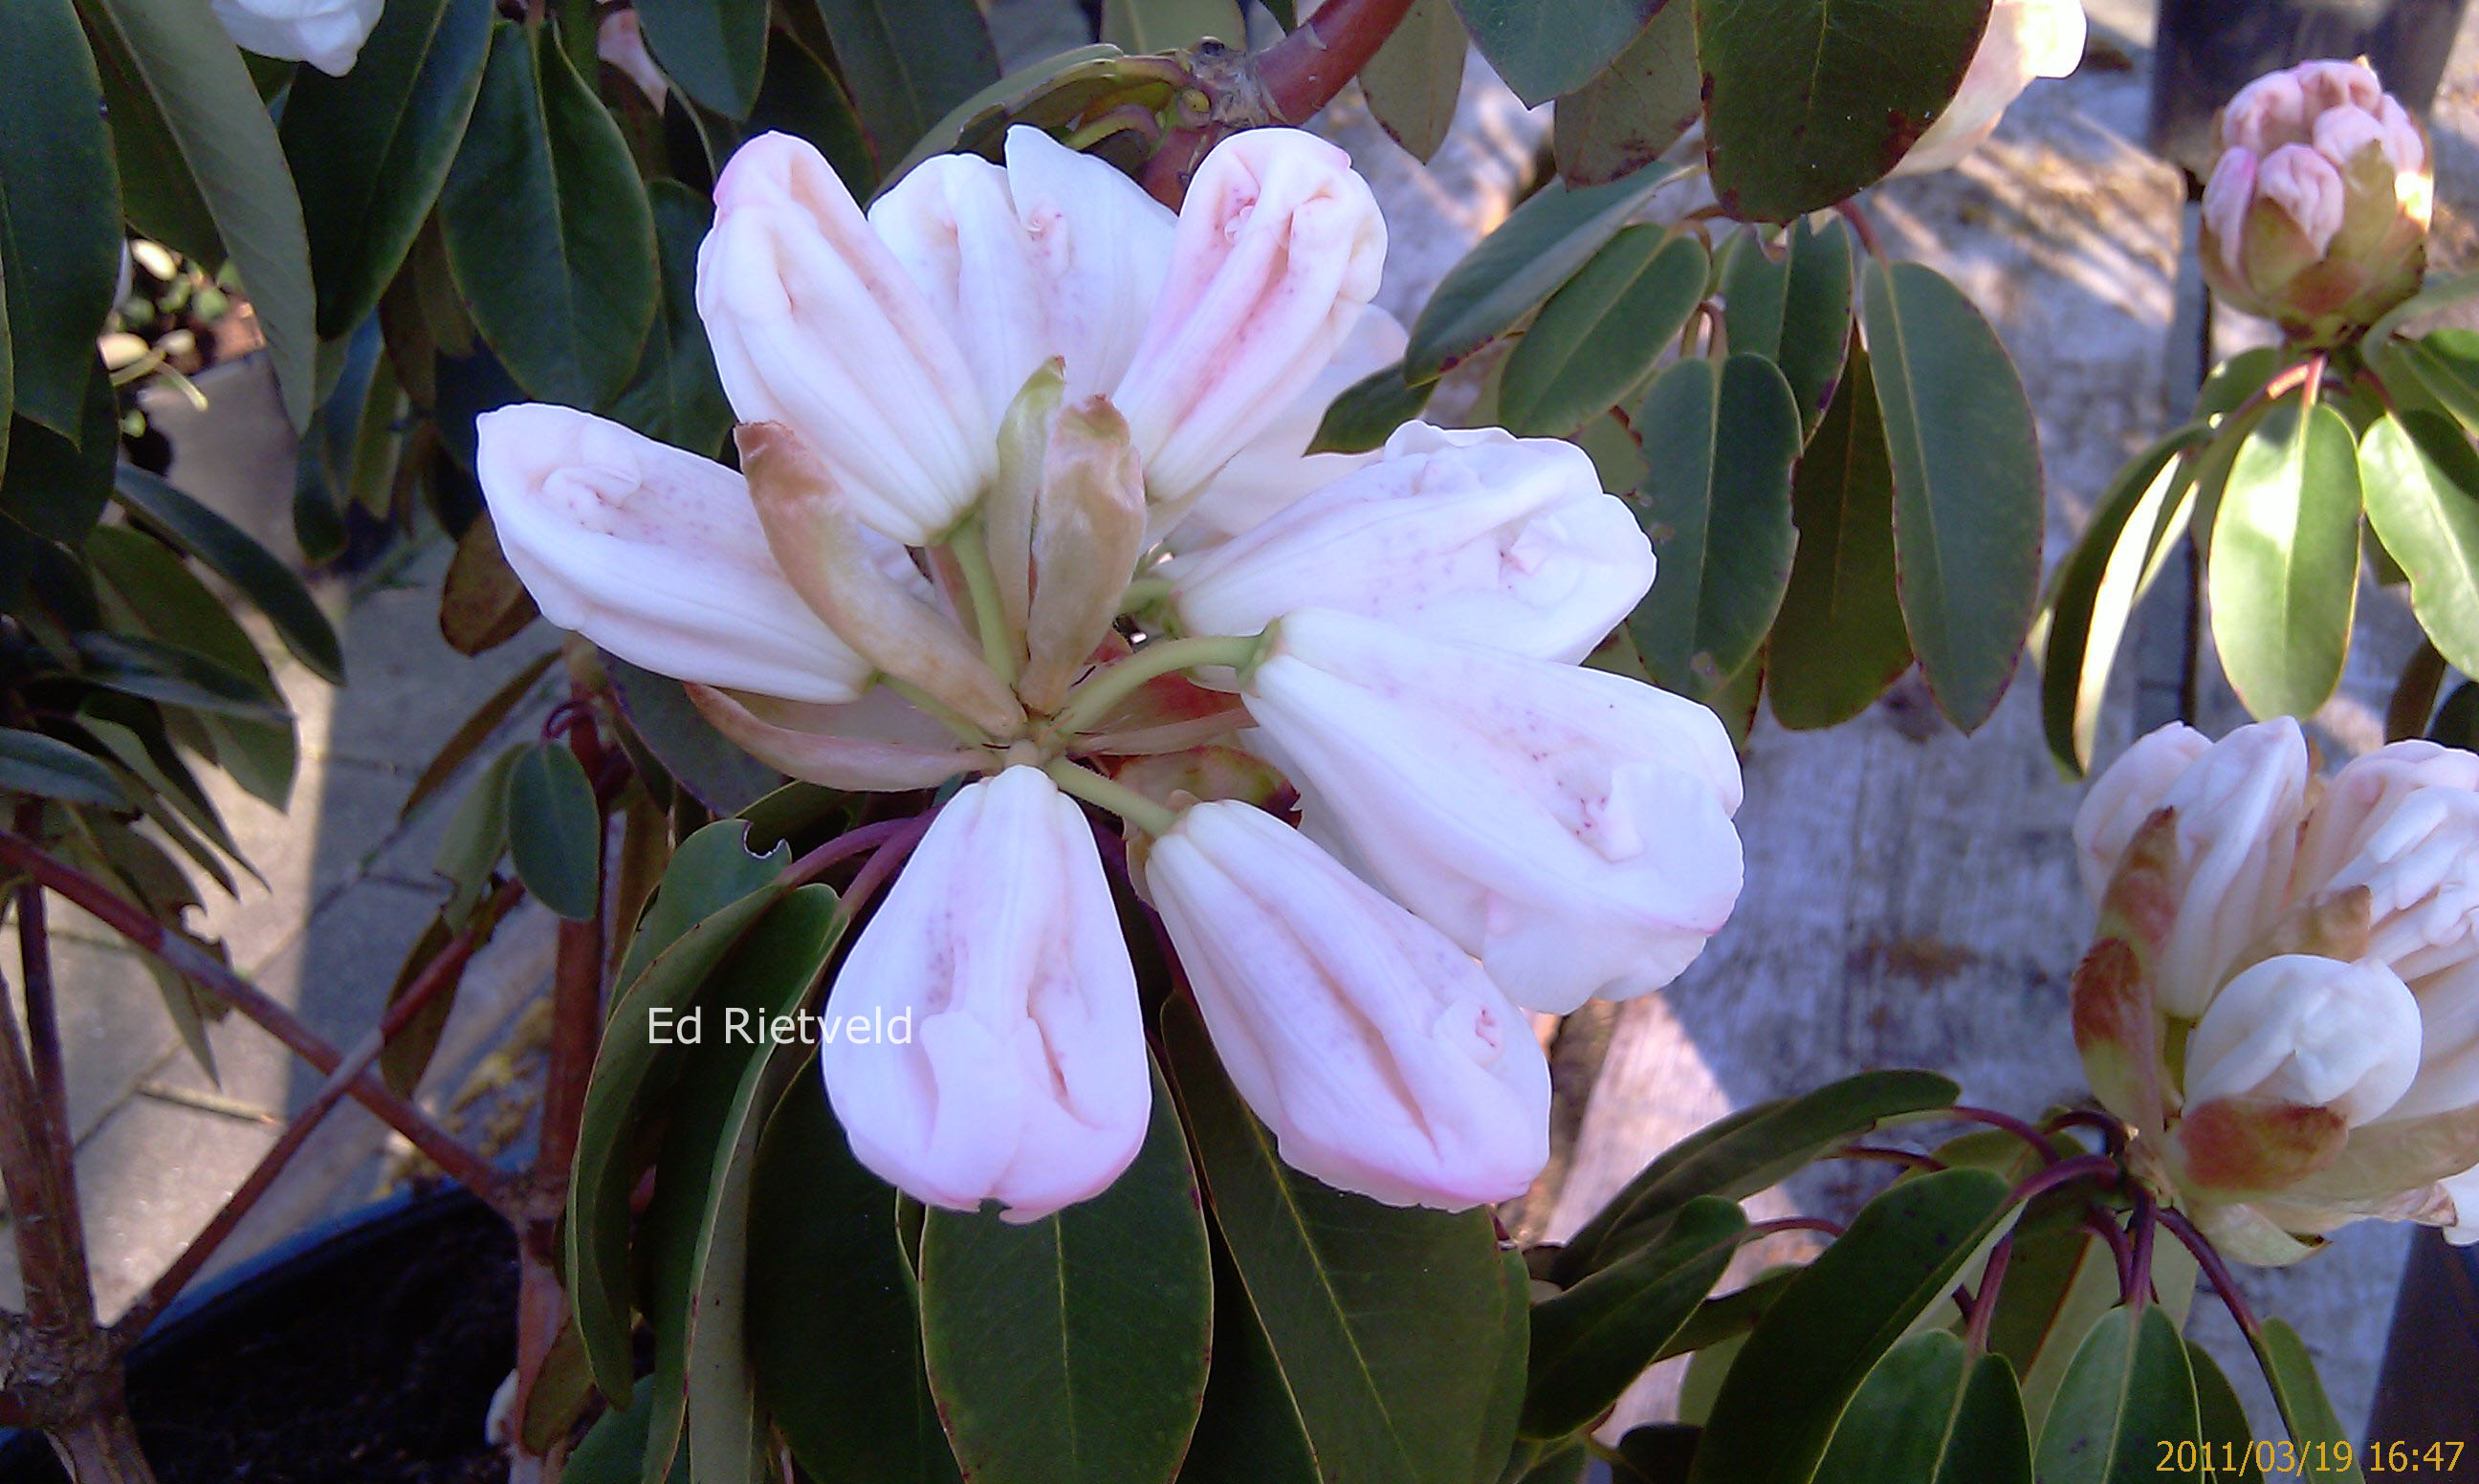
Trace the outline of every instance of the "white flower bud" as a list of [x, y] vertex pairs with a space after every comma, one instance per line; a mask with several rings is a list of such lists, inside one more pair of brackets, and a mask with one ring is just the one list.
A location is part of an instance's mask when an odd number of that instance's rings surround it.
[[1145, 868], [1148, 891], [1172, 937], [1221, 1062], [1244, 1099], [1274, 1133], [1283, 1161], [1331, 1185], [1392, 1204], [1458, 1209], [1521, 1195], [1548, 1158], [1548, 1068], [1525, 1018], [1478, 966], [1439, 933], [1356, 879], [1291, 829], [1245, 803], [1196, 804], [1151, 849]]
[[967, 1211], [995, 1198], [1010, 1221], [1030, 1221], [1101, 1192], [1132, 1163], [1147, 1129], [1152, 1087], [1133, 969], [1088, 825], [1080, 809], [1035, 768], [1012, 767], [959, 791], [932, 825], [838, 971], [825, 1013], [849, 1028], [857, 1017], [887, 1039], [822, 1038], [820, 1061], [830, 1098], [858, 1161], [901, 1190], [930, 1204]]
[[2390, 1109], [2410, 1087], [2418, 1067], [2421, 1040], [2419, 1004], [2399, 978], [2379, 963], [2349, 963], [2301, 954], [2268, 958], [2234, 978], [2206, 1011], [2186, 1047], [2185, 1094], [2190, 1109], [2223, 1098], [2244, 1098], [2289, 1106], [2330, 1109], [2346, 1127], [2366, 1123]]
[[243, 49], [274, 59], [304, 61], [332, 77], [345, 75], [353, 65], [360, 50], [382, 14], [383, 0], [212, 0], [213, 12], [231, 39]]

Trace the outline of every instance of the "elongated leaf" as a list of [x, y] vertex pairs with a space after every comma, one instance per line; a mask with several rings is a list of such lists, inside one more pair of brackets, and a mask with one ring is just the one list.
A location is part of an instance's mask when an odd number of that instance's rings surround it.
[[2211, 530], [2208, 586], [2214, 639], [2230, 682], [2251, 713], [2261, 717], [2310, 714], [2333, 694], [2341, 675], [2354, 621], [2360, 553], [2361, 495], [2356, 449], [2346, 422], [2329, 406], [2319, 405], [2304, 417], [2294, 400], [2270, 408], [2237, 449]]
[[1579, 89], [1606, 66], [1636, 38], [1662, 0], [1577, 0], [1562, 5], [1542, 5], [1533, 0], [1455, 0], [1475, 43], [1503, 79], [1530, 106]]
[[488, 0], [391, 0], [350, 71], [338, 78], [305, 67], [289, 91], [279, 134], [295, 180], [300, 185], [318, 298], [317, 328], [323, 339], [346, 336], [370, 315], [409, 251], [447, 177], [473, 111], [490, 43], [492, 7]]
[[425, 767], [400, 807], [398, 819], [407, 818], [460, 768], [531, 692], [559, 654], [554, 650], [536, 657], [517, 672], [465, 720]]
[[606, 655], [604, 661], [626, 718], [669, 774], [716, 814], [737, 812], [781, 785], [781, 776], [749, 756], [711, 729], [688, 700], [679, 683]]
[[510, 641], [528, 627], [540, 613], [529, 592], [506, 559], [488, 510], [475, 514], [459, 539], [441, 588], [439, 631], [449, 647], [468, 656], [477, 655]]
[[2436, 413], [2415, 410], [2379, 419], [2363, 433], [2360, 445], [2361, 480], [2368, 520], [2381, 543], [2410, 576], [2414, 611], [2439, 652], [2465, 674], [2479, 674], [2479, 455], [2457, 426]]
[[815, 0], [832, 45], [840, 75], [853, 90], [868, 137], [881, 163], [900, 160], [941, 117], [999, 77], [995, 51], [975, 0]]
[[315, 298], [301, 209], [272, 122], [236, 49], [205, 0], [92, 0], [95, 11], [114, 30], [209, 215], [250, 300], [254, 317], [263, 331], [288, 415], [296, 430], [306, 426], [315, 399]]
[[1402, 422], [1420, 415], [1436, 387], [1434, 379], [1415, 386], [1405, 382], [1403, 366], [1399, 363], [1377, 371], [1342, 392], [1329, 405], [1306, 452], [1365, 452], [1380, 448]]
[[2051, 753], [2060, 767], [2078, 775], [2088, 765], [2113, 663], [2134, 610], [2192, 517], [2195, 460], [2185, 455], [2207, 434], [2192, 425], [2155, 444], [2122, 470], [2103, 498], [2057, 580], [2042, 665], [2042, 715]]
[[764, 1299], [749, 1306], [750, 1337], [759, 1396], [805, 1474], [817, 1484], [955, 1484], [959, 1479], [923, 1373], [912, 1269], [905, 1259], [896, 1229], [897, 1194], [855, 1161], [816, 1077], [802, 1076], [787, 1090], [763, 1136], [752, 1193], [748, 1286]]
[[1591, 1448], [1581, 1441], [1559, 1446], [1530, 1445], [1519, 1453], [1500, 1484], [1583, 1484], [1592, 1460]]
[[1792, 522], [1792, 471], [1802, 445], [1798, 411], [1787, 384], [1773, 364], [1757, 356], [1733, 354], [1723, 366], [1702, 358], [1681, 361], [1663, 372], [1647, 395], [1634, 424], [1643, 440], [1648, 471], [1635, 504], [1659, 559], [1655, 581], [1627, 625], [1651, 675], [1662, 687], [1703, 701], [1749, 666], [1774, 621], [1789, 578], [1797, 538]]
[[645, 0], [634, 7], [649, 49], [669, 78], [697, 103], [735, 118], [746, 117], [754, 103], [768, 56], [768, 7], [744, 0]]
[[27, 419], [17, 420], [5, 440], [6, 471], [0, 473], [0, 517], [28, 532], [71, 544], [84, 541], [109, 501], [117, 459], [117, 401], [100, 361], [89, 351], [84, 424], [78, 439], [67, 438]]
[[1580, 271], [1550, 297], [1505, 363], [1499, 393], [1500, 422], [1517, 435], [1564, 436], [1608, 410], [1647, 378], [1703, 296], [1709, 265], [1702, 243], [1692, 236], [1670, 236], [1660, 227], [1645, 224], [1623, 228]]
[[1893, 476], [1866, 352], [1853, 348], [1849, 371], [1800, 459], [1792, 485], [1797, 545], [1781, 605], [1767, 641], [1767, 687], [1776, 719], [1794, 729], [1833, 727], [1863, 712], [1911, 663], [1912, 655], [1901, 610], [1893, 531]]
[[1998, 1356], [1968, 1357], [1962, 1341], [1948, 1330], [1930, 1330], [1910, 1337], [1885, 1354], [1845, 1411], [1817, 1475], [1844, 1484], [2032, 1484], [2031, 1442], [2010, 1367]]
[[1451, 128], [1460, 95], [1470, 38], [1449, 0], [1414, 0], [1400, 22], [1358, 75], [1371, 114], [1390, 136], [1418, 159], [1428, 161]]
[[1573, 189], [1614, 181], [1647, 166], [1676, 142], [1700, 116], [1702, 77], [1696, 59], [1693, 5], [1665, 4], [1604, 71], [1556, 100], [1552, 134], [1559, 175]]
[[[697, 250], [711, 223], [711, 206], [703, 197], [674, 181], [655, 181], [650, 189], [662, 267], [662, 302], [634, 375], [612, 406], [612, 417], [660, 442], [707, 455], [718, 453], [734, 422], [694, 300]], [[782, 50], [798, 53], [797, 45], [787, 41]]]
[[1700, 1195], [1681, 1206], [1657, 1241], [1537, 1306], [1532, 1318], [1527, 1390], [1520, 1429], [1526, 1438], [1552, 1440], [1584, 1427], [1610, 1407], [1694, 1314], [1732, 1259], [1744, 1238], [1748, 1221], [1735, 1202]]
[[341, 648], [333, 628], [297, 576], [238, 526], [164, 480], [125, 463], [119, 467], [113, 489], [114, 499], [186, 553], [235, 586], [264, 613], [293, 654], [319, 677], [337, 685], [345, 681]]
[[2170, 1318], [2157, 1305], [2140, 1310], [2114, 1309], [2094, 1325], [2077, 1353], [2043, 1427], [2036, 1457], [2040, 1484], [2135, 1484], [2140, 1481], [2195, 1477], [2194, 1473], [2161, 1467], [2164, 1443], [2174, 1467], [2179, 1443], [2192, 1445], [2199, 1439], [2196, 1392], [2185, 1347]]
[[681, 844], [614, 981], [618, 986], [582, 1111], [566, 1223], [567, 1281], [573, 1311], [598, 1387], [613, 1399], [629, 1394], [634, 1369], [627, 1343], [629, 1199], [639, 1166], [633, 1156], [638, 1119], [677, 1076], [684, 1048], [663, 1031], [671, 1016], [687, 1008], [705, 980], [783, 890], [776, 883], [789, 852], [753, 857], [742, 846], [746, 823], [726, 820], [700, 831]]
[[1895, 482], [1895, 528], [1902, 603], [1911, 641], [1941, 711], [1964, 731], [1974, 730], [1992, 714], [2013, 673], [2038, 597], [2044, 505], [2037, 428], [2013, 367], [1997, 336], [1958, 288], [1922, 264], [1882, 265], [1872, 259], [1864, 275], [1863, 317]]
[[1730, 214], [1743, 219], [1783, 221], [1841, 201], [1888, 173], [1953, 97], [1976, 50], [1989, 11], [1988, 0], [1704, 0], [1696, 6], [1698, 47], [1703, 71], [1708, 152], [1715, 190]]
[[1408, 383], [1427, 383], [1515, 324], [1555, 292], [1603, 246], [1674, 170], [1649, 166], [1610, 185], [1573, 191], [1554, 181], [1534, 194], [1447, 272], [1411, 328], [1403, 376]]
[[0, 788], [64, 802], [115, 809], [129, 806], [128, 798], [110, 769], [87, 754], [54, 738], [36, 732], [12, 728], [0, 729]]
[[2200, 1343], [2188, 1340], [2185, 1346], [2197, 1392], [2204, 1484], [2262, 1484], [2262, 1473], [2242, 1402], [2217, 1363]]
[[491, 887], [498, 865], [507, 850], [507, 779], [526, 750], [521, 743], [502, 752], [474, 780], [444, 830], [434, 855], [433, 870], [451, 883], [451, 896], [440, 913], [452, 929], [464, 928]]
[[[0, 300], [0, 355], [11, 367], [0, 378], [0, 420], [12, 410], [73, 442], [85, 437], [85, 410], [95, 339], [111, 310], [121, 239], [117, 165], [105, 122], [100, 80], [70, 0], [31, 0], [11, 10], [8, 44], [0, 49], [0, 138], [10, 142], [0, 153], [0, 273], [7, 280]], [[7, 433], [0, 428], [0, 453], [5, 453]]]
[[1214, 1242], [1213, 1278], [1214, 1308], [1211, 1368], [1201, 1411], [1178, 1477], [1180, 1484], [1319, 1484], [1320, 1475], [1291, 1391], [1224, 1242]]
[[2043, 1232], [2018, 1229], [1990, 1332], [1990, 1351], [2006, 1359], [2021, 1378], [2020, 1391], [2032, 1432], [2036, 1435], [2071, 1362], [2091, 1326], [2121, 1300], [2114, 1254], [2088, 1230], [2080, 1227]]
[[1751, 233], [1734, 237], [1723, 251], [1720, 286], [1724, 297], [1726, 342], [1730, 350], [1761, 354], [1780, 367], [1799, 399], [1803, 423], [1812, 429], [1831, 402], [1850, 349], [1856, 273], [1853, 245], [1849, 230], [1837, 219], [1819, 229], [1803, 218], [1784, 234], [1778, 259], [1767, 255]]
[[529, 891], [549, 909], [572, 920], [590, 920], [599, 911], [602, 822], [592, 785], [573, 752], [558, 740], [543, 740], [524, 750], [509, 772], [507, 814], [510, 854], [515, 870]]
[[1569, 1285], [1605, 1264], [1614, 1236], [1660, 1220], [1698, 1194], [1738, 1199], [1771, 1187], [1834, 1144], [1867, 1132], [1885, 1119], [1952, 1105], [1960, 1089], [1950, 1078], [1924, 1071], [1885, 1070], [1858, 1074], [1796, 1098], [1758, 1104], [1725, 1116], [1665, 1151], [1577, 1230], [1559, 1256], [1555, 1275]]
[[1943, 1301], [1954, 1278], [2008, 1209], [2008, 1183], [1985, 1170], [1952, 1168], [1897, 1184], [1865, 1206], [1847, 1231], [1794, 1280], [1754, 1329], [1724, 1381], [1697, 1452], [1692, 1480], [1699, 1484], [1782, 1484], [1812, 1478], [1838, 1419], [1877, 1363], [1930, 1306]]
[[[749, 1256], [754, 1217], [753, 1186], [760, 1136], [796, 1076], [814, 1067], [814, 1051], [796, 1038], [770, 1040], [749, 1057], [719, 1121], [689, 1271], [692, 1276], [683, 1317], [686, 1322], [687, 1451], [701, 1484], [769, 1484], [779, 1475], [768, 1463], [773, 1444], [757, 1403], [757, 1382], [749, 1344], [753, 1308], [772, 1303], [774, 1294], [750, 1283]], [[807, 1002], [848, 920], [832, 891], [822, 884], [800, 886], [774, 908], [734, 952], [725, 976], [728, 985], [724, 1004], [746, 1004], [766, 1024]]]
[[1010, 1226], [995, 1213], [930, 1212], [921, 1238], [922, 1329], [932, 1389], [966, 1476], [989, 1484], [1033, 1484], [1065, 1475], [1140, 1483], [1170, 1480], [1188, 1447], [1203, 1394], [1213, 1304], [1210, 1256], [1198, 1191], [1174, 1107], [1157, 1072], [1152, 1122], [1136, 1162], [1101, 1195], [1036, 1221]]
[[1101, 39], [1130, 54], [1159, 53], [1189, 48], [1208, 38], [1235, 45], [1245, 44], [1246, 35], [1239, 8], [1232, 0], [1103, 0], [1101, 11]]
[[439, 209], [450, 268], [477, 329], [518, 383], [535, 397], [588, 408], [602, 407], [626, 385], [654, 317], [659, 293], [653, 223], [643, 184], [616, 123], [556, 45], [546, 44], [536, 28], [503, 23], [495, 36], [469, 126], [441, 195]]
[[268, 723], [289, 722], [281, 695], [270, 686], [186, 647], [127, 635], [85, 631], [73, 637], [83, 678], [117, 692], [206, 713]]
[[1301, 1419], [1325, 1478], [1374, 1484], [1469, 1484], [1505, 1340], [1495, 1242], [1486, 1211], [1448, 1213], [1387, 1206], [1332, 1190], [1280, 1164], [1270, 1136], [1248, 1113], [1216, 1065], [1193, 1007], [1175, 1001], [1163, 1015], [1166, 1055], [1220, 1228], [1298, 1404]]
[[[2364, 1474], [2358, 1465], [2350, 1435], [2328, 1397], [2311, 1355], [2295, 1329], [2283, 1319], [2265, 1319], [2259, 1358], [2293, 1444], [2305, 1484], [2364, 1484]], [[2347, 1460], [2347, 1467], [2333, 1467]]]

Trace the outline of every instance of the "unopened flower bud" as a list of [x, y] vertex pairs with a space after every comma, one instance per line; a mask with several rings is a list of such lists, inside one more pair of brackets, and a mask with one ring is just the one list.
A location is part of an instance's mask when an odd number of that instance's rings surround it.
[[1051, 428], [1032, 537], [1032, 589], [1026, 632], [1028, 660], [1017, 688], [1027, 703], [1037, 710], [1055, 710], [1103, 637], [1109, 633], [1145, 539], [1147, 520], [1143, 472], [1124, 420], [1107, 398], [1098, 396], [1061, 410]]
[[864, 528], [829, 470], [789, 427], [775, 423], [744, 423], [735, 433], [750, 494], [769, 544], [787, 579], [834, 632], [879, 670], [926, 693], [993, 737], [1020, 729], [1024, 715], [1014, 697], [954, 621], [888, 574], [870, 550]]
[[2435, 185], [2425, 133], [2363, 63], [2320, 60], [2268, 74], [2242, 89], [2223, 111], [2218, 131], [2222, 152], [2204, 193], [2202, 260], [2212, 287], [2237, 308], [2277, 321], [2294, 342], [2328, 345], [2360, 331], [2417, 290], [2423, 270]]
[[1579, 661], [1624, 618], [1651, 584], [1655, 561], [1648, 542], [1623, 502], [1604, 493], [1590, 458], [1572, 444], [1546, 439], [1519, 440], [1501, 430], [1450, 431], [1416, 422], [1395, 432], [1379, 460], [1332, 483], [1229, 541], [1169, 564], [1172, 612], [1185, 632], [1251, 635], [1298, 607], [1316, 605], [1386, 620], [1412, 631], [1564, 662]]
[[1331, 1185], [1392, 1204], [1458, 1209], [1521, 1195], [1547, 1160], [1548, 1068], [1526, 1019], [1479, 967], [1442, 934], [1342, 869], [1295, 831], [1245, 803], [1196, 804], [1153, 845], [1144, 868], [1146, 886], [1179, 953], [1218, 1055], [1236, 1088], [1275, 1135], [1281, 1159]]
[[903, 1027], [908, 1038], [856, 1041], [846, 1035], [820, 1047], [827, 1090], [858, 1161], [901, 1190], [930, 1204], [968, 1211], [995, 1198], [1010, 1221], [1033, 1220], [1104, 1190], [1134, 1159], [1149, 1123], [1151, 1082], [1134, 972], [1089, 828], [1081, 810], [1036, 768], [1012, 767], [959, 791], [933, 823], [838, 971], [828, 1013], [844, 1021]]

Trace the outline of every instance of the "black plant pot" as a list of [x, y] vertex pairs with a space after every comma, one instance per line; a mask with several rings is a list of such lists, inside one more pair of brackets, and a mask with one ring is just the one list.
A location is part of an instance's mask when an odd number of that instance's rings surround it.
[[[483, 1442], [484, 1420], [491, 1396], [513, 1364], [517, 1266], [514, 1238], [502, 1221], [462, 1190], [390, 1200], [298, 1236], [192, 1292], [163, 1318], [131, 1355], [127, 1394], [142, 1446], [162, 1484], [464, 1484], [505, 1478], [505, 1460]], [[62, 1484], [65, 1477], [40, 1435], [0, 1433], [0, 1484]]]

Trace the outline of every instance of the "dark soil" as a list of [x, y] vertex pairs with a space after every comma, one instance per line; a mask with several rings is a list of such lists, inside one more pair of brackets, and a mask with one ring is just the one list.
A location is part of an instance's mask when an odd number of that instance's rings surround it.
[[[133, 1368], [129, 1396], [142, 1446], [162, 1484], [497, 1484], [507, 1474], [504, 1457], [482, 1441], [487, 1404], [512, 1364], [517, 1269], [513, 1239], [502, 1222], [475, 1204], [351, 1239], [349, 1256], [322, 1253], [269, 1281], [254, 1282], [204, 1308]], [[0, 1484], [55, 1484], [65, 1479], [44, 1448], [0, 1456]]]

